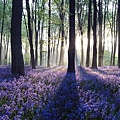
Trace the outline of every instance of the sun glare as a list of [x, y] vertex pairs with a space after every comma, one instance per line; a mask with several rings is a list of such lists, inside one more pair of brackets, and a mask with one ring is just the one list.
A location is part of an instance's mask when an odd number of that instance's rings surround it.
[[80, 50], [80, 37], [78, 33], [76, 36], [76, 40], [75, 45], [76, 43], [76, 49], [79, 50]]

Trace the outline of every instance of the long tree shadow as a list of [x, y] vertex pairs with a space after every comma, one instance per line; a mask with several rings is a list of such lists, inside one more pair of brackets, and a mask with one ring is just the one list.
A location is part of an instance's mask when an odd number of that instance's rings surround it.
[[67, 73], [61, 84], [55, 93], [55, 95], [52, 102], [48, 102], [47, 108], [46, 106], [42, 113], [42, 118], [40, 119], [45, 120], [79, 120], [79, 119], [78, 115], [79, 116], [77, 112], [79, 107], [79, 97], [77, 89], [76, 80], [75, 74], [73, 73]]
[[101, 74], [108, 75], [115, 75], [116, 77], [120, 77], [120, 71], [118, 70], [114, 70], [110, 72], [111, 71], [100, 70], [102, 69], [99, 69], [95, 70]]
[[[90, 71], [94, 71], [99, 72], [99, 74], [97, 73], [86, 71], [86, 69], [82, 67], [78, 67], [77, 69], [81, 76], [81, 80], [80, 85], [83, 90], [87, 92], [90, 91], [94, 94], [102, 96], [101, 99], [105, 99], [103, 100], [105, 101], [109, 104], [111, 105], [115, 105], [115, 108], [113, 112], [115, 115], [120, 109], [120, 100], [119, 95], [116, 94], [118, 90], [118, 88], [116, 87], [113, 86], [115, 85], [111, 85], [113, 84], [109, 82], [109, 79], [107, 82], [105, 77], [101, 77], [101, 76], [100, 72], [104, 73], [105, 75], [104, 71], [99, 71], [98, 69], [93, 69]], [[91, 98], [87, 98], [89, 102], [90, 99]], [[103, 106], [100, 107], [103, 108], [104, 108], [104, 104]], [[96, 101], [97, 103], [97, 98]], [[110, 109], [109, 107], [108, 109]], [[101, 110], [102, 112], [102, 109]]]
[[[85, 81], [89, 84], [86, 84], [86, 86], [83, 86], [83, 89], [87, 90], [92, 89], [90, 90], [95, 90], [97, 92], [101, 92], [99, 93], [106, 95], [104, 96], [109, 96], [110, 95], [111, 97], [112, 93], [111, 88], [110, 87], [107, 83], [104, 77], [103, 79], [100, 75], [101, 74], [97, 74], [93, 72], [94, 73], [90, 73], [85, 70], [86, 69], [82, 67], [78, 67], [78, 71], [79, 71], [81, 75], [81, 79], [83, 80], [87, 80]], [[95, 71], [99, 72], [98, 71], [97, 68]], [[94, 71], [94, 70], [95, 69], [91, 70]]]
[[[59, 87], [55, 92], [54, 96], [46, 102], [45, 106], [41, 110], [40, 115], [37, 120], [104, 120], [107, 114], [109, 116], [110, 114], [114, 115], [114, 114], [118, 115], [119, 113], [118, 112], [120, 108], [120, 99], [116, 96], [115, 98], [114, 93], [116, 93], [116, 91], [109, 86], [109, 83], [107, 84], [104, 79], [99, 76], [101, 74], [96, 74], [93, 72], [90, 71], [97, 71], [97, 69], [95, 70], [96, 69], [89, 71], [82, 67], [78, 67], [77, 69], [77, 73], [76, 75], [73, 73], [67, 73], [65, 77], [62, 81]], [[114, 111], [112, 110], [111, 107], [111, 105], [115, 105], [115, 107]], [[108, 112], [104, 114], [106, 115], [105, 116], [102, 114], [103, 110], [106, 110], [103, 112]], [[78, 81], [78, 77], [80, 78]], [[110, 110], [110, 108], [111, 110], [111, 112], [109, 112]], [[119, 118], [120, 118], [119, 116], [116, 117]], [[107, 106], [108, 108], [105, 107]]]
[[36, 69], [33, 69], [29, 66], [24, 67], [26, 68], [26, 72], [30, 71], [31, 70], [35, 72], [39, 72], [37, 73], [41, 72], [41, 73], [49, 71], [56, 71], [66, 68], [63, 66], [57, 66], [47, 67], [41, 66], [37, 66]]

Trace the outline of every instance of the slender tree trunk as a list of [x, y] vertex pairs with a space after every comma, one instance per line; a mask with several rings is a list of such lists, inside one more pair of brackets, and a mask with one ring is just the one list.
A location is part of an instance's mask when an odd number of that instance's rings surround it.
[[116, 8], [116, 4], [115, 6], [114, 19], [114, 45], [113, 58], [113, 66], [115, 66], [115, 58], [116, 52], [117, 40], [117, 21], [116, 23], [117, 19], [117, 15]]
[[4, 0], [3, 9], [2, 22], [1, 29], [1, 33], [0, 37], [1, 35], [0, 40], [0, 65], [2, 61], [1, 62], [2, 56], [2, 40], [4, 27], [4, 22], [5, 12], [5, 8], [6, 4], [5, 0]]
[[82, 25], [81, 27], [81, 66], [83, 66], [84, 62], [84, 58], [83, 45], [83, 34]]
[[64, 65], [64, 11], [63, 13], [64, 9], [64, 0], [62, 0], [61, 4], [60, 17], [62, 24], [62, 35], [61, 46], [60, 57], [60, 61], [59, 65], [62, 66], [60, 65]]
[[56, 53], [55, 55], [56, 47], [56, 40], [54, 38], [54, 42], [53, 51], [53, 57], [52, 62], [55, 66], [55, 59]]
[[43, 34], [44, 22], [44, 15], [43, 18], [41, 29], [41, 38], [40, 42], [41, 40], [40, 45], [40, 65], [42, 65], [42, 59], [43, 47], [43, 42], [44, 44], [43, 38]]
[[[45, 17], [43, 12], [43, 14], [41, 18], [42, 23], [41, 27], [41, 31], [40, 44], [40, 63], [41, 67], [43, 63], [43, 47], [44, 41], [43, 40], [43, 36], [44, 22], [45, 22], [44, 19]], [[42, 0], [42, 11], [45, 12], [45, 2], [46, 1]]]
[[58, 65], [58, 58], [59, 52], [58, 48], [59, 50], [60, 38], [61, 29], [60, 27], [59, 31], [58, 35], [59, 33], [58, 38], [57, 48], [55, 49], [57, 49], [56, 52], [56, 65]]
[[24, 64], [22, 50], [21, 34], [21, 30], [22, 14], [22, 0], [16, 1], [17, 0], [13, 0], [12, 5], [12, 13], [11, 28], [11, 44], [12, 60], [12, 65], [11, 70], [12, 74], [13, 74], [17, 75], [15, 74], [23, 75], [24, 73]]
[[38, 35], [37, 22], [37, 2], [39, 1], [36, 0], [35, 3], [35, 17], [34, 21], [35, 27], [35, 65], [38, 65]]
[[36, 68], [35, 64], [34, 51], [33, 46], [32, 33], [31, 21], [29, 20], [31, 20], [30, 15], [30, 11], [29, 0], [26, 0], [26, 7], [28, 18], [28, 25], [29, 37], [30, 51], [31, 57], [31, 61], [32, 69], [35, 69]]
[[49, 8], [49, 15], [48, 28], [48, 56], [47, 67], [50, 67], [50, 36], [51, 38], [50, 33], [51, 21], [51, 0], [49, 0], [49, 6], [48, 4]]
[[97, 41], [96, 32], [97, 18], [97, 11], [96, 0], [93, 1], [94, 7], [94, 15], [93, 28], [93, 41], [94, 39], [93, 48], [93, 55], [92, 68], [97, 68]]
[[82, 10], [83, 6], [82, 5], [83, 1], [81, 0], [80, 3], [77, 4], [77, 8], [78, 22], [78, 27], [81, 34], [81, 54], [80, 58], [81, 62], [80, 60], [80, 65], [83, 66], [83, 58], [84, 60], [83, 55], [84, 57], [83, 52], [83, 15], [82, 17], [83, 12], [82, 14], [83, 8]]
[[9, 41], [10, 41], [9, 38], [10, 37], [8, 32], [7, 40], [6, 43], [7, 41], [6, 45], [5, 56], [4, 60], [4, 64], [7, 65], [7, 59], [8, 53]]
[[26, 20], [26, 17], [23, 11], [24, 20], [25, 28], [26, 28], [26, 32], [28, 40], [29, 40], [29, 37], [28, 28]]
[[98, 12], [99, 16], [98, 19], [99, 17], [99, 54], [98, 59], [99, 57], [98, 62], [98, 66], [101, 66], [102, 64], [102, 0], [99, 0], [99, 14]]
[[102, 66], [103, 64], [104, 53], [105, 45], [105, 37], [106, 27], [106, 23], [105, 25], [106, 21], [105, 23], [106, 19], [106, 12], [107, 6], [107, 2], [105, 0], [105, 6], [104, 13], [104, 17], [103, 17], [104, 19], [103, 24], [104, 24], [103, 35], [103, 43], [102, 56]]
[[113, 27], [114, 23], [113, 24], [114, 20], [114, 14], [113, 16], [114, 12], [114, 8], [113, 10], [114, 6], [114, 3], [112, 1], [112, 23], [110, 24], [111, 28], [111, 43], [112, 49], [111, 53], [110, 66], [114, 65], [113, 64], [113, 45], [114, 47], [113, 43], [114, 45], [113, 40], [113, 29], [114, 25]]
[[118, 0], [118, 22], [117, 20], [118, 26], [118, 66], [120, 69], [120, 0]]
[[75, 73], [75, 0], [69, 0], [69, 13], [70, 11], [69, 18], [69, 42], [68, 57], [68, 72], [72, 72]]
[[89, 67], [90, 61], [90, 36], [91, 22], [91, 16], [92, 18], [91, 14], [92, 16], [91, 11], [91, 0], [89, 0], [89, 7], [88, 20], [88, 29], [87, 34], [88, 40], [87, 49], [87, 53], [86, 62], [86, 66]]

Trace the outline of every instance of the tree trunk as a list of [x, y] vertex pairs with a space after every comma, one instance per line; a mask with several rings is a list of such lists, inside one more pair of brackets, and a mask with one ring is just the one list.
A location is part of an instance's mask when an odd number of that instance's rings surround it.
[[1, 36], [0, 41], [1, 39], [0, 44], [0, 66], [1, 64], [2, 60], [1, 62], [2, 58], [2, 40], [4, 27], [4, 23], [5, 11], [5, 7], [6, 3], [5, 0], [4, 0], [3, 9], [2, 21], [1, 30]]
[[[116, 22], [117, 20], [116, 4], [115, 4], [115, 12], [114, 12], [114, 51], [113, 51], [113, 66], [115, 66], [116, 45], [117, 46], [117, 22]], [[116, 23], [116, 24], [115, 24]]]
[[48, 28], [48, 56], [47, 67], [50, 67], [50, 36], [51, 38], [50, 33], [51, 21], [51, 0], [49, 0], [49, 6], [48, 4], [49, 8], [49, 15]]
[[86, 63], [86, 67], [89, 67], [90, 61], [90, 36], [91, 22], [91, 16], [92, 18], [91, 9], [91, 0], [89, 0], [89, 7], [88, 20], [88, 29], [87, 33], [88, 41], [87, 48], [87, 52]]
[[98, 59], [99, 57], [98, 62], [98, 66], [101, 66], [102, 64], [102, 0], [99, 0], [99, 11], [98, 15], [100, 15], [98, 17], [99, 21], [98, 19], [99, 23], [99, 54]]
[[107, 11], [106, 13], [107, 7], [107, 2], [105, 0], [105, 5], [104, 14], [104, 18], [103, 16], [104, 20], [103, 23], [104, 21], [103, 25], [104, 23], [103, 34], [103, 43], [102, 56], [102, 66], [103, 64], [104, 53], [105, 45], [105, 37], [106, 27], [106, 23], [105, 25], [106, 21], [105, 23], [106, 19], [106, 15]]
[[114, 65], [113, 64], [113, 45], [114, 47], [113, 42], [113, 21], [114, 17], [113, 16], [114, 12], [113, 14], [114, 10], [113, 7], [114, 9], [114, 3], [112, 1], [112, 22], [110, 24], [110, 20], [109, 20], [111, 31], [111, 44], [112, 48], [110, 61], [110, 66]]
[[12, 5], [12, 13], [11, 28], [11, 44], [12, 60], [12, 66], [11, 70], [12, 74], [15, 74], [24, 75], [24, 64], [22, 50], [21, 34], [21, 30], [22, 14], [22, 0], [16, 1], [17, 0], [13, 0]]
[[6, 43], [6, 47], [4, 60], [4, 64], [7, 65], [7, 59], [8, 53], [9, 41], [10, 41], [9, 38], [9, 32], [8, 34]]
[[68, 72], [72, 72], [75, 73], [75, 0], [70, 0], [69, 3], [69, 14], [70, 12], [69, 17], [69, 42], [68, 57]]
[[35, 64], [34, 53], [33, 45], [32, 34], [31, 20], [30, 22], [31, 19], [30, 16], [30, 11], [29, 0], [26, 0], [26, 7], [28, 18], [28, 25], [29, 37], [30, 51], [31, 57], [31, 61], [32, 69], [35, 69], [36, 68]]
[[96, 0], [93, 1], [94, 7], [94, 15], [93, 28], [93, 41], [94, 39], [93, 43], [94, 41], [93, 46], [93, 57], [92, 64], [92, 68], [97, 68], [97, 41], [96, 32], [97, 18], [97, 11]]
[[118, 22], [117, 20], [118, 26], [118, 66], [120, 69], [120, 0], [118, 0]]
[[58, 48], [59, 50], [60, 38], [61, 29], [60, 27], [59, 31], [58, 35], [59, 33], [58, 37], [58, 41], [56, 51], [56, 65], [58, 65], [58, 58], [59, 52]]
[[44, 15], [43, 18], [41, 29], [41, 38], [40, 42], [41, 40], [40, 45], [40, 65], [42, 65], [42, 59], [43, 47], [43, 42], [44, 44], [43, 39], [43, 34], [44, 22]]
[[53, 45], [54, 43], [53, 48], [53, 55], [52, 62], [54, 66], [55, 64], [55, 62], [56, 58], [55, 60], [56, 54], [55, 55], [56, 47], [56, 40], [54, 38], [54, 42]]
[[64, 0], [62, 0], [61, 4], [60, 17], [62, 24], [61, 22], [62, 28], [61, 32], [62, 30], [62, 35], [61, 46], [60, 57], [60, 61], [59, 65], [62, 66], [60, 65], [64, 65], [64, 15], [65, 17], [64, 13], [65, 15], [64, 10]]
[[[34, 21], [35, 25], [35, 65], [38, 65], [38, 35], [37, 22], [37, 2], [39, 1], [36, 0], [35, 3], [35, 17]], [[38, 7], [38, 9], [39, 9], [39, 8]]]

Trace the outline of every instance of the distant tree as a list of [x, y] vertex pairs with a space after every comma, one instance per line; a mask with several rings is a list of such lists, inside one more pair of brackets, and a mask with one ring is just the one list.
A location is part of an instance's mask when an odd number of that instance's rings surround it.
[[117, 46], [117, 2], [115, 2], [114, 9], [114, 21], [113, 19], [114, 23], [113, 21], [114, 31], [114, 45], [113, 58], [113, 67], [115, 64], [115, 59]]
[[120, 21], [119, 23], [120, 19], [120, 0], [118, 0], [118, 22], [117, 20], [118, 24], [118, 66], [120, 69]]
[[93, 44], [93, 57], [92, 64], [92, 68], [97, 68], [97, 38], [96, 33], [97, 33], [96, 29], [97, 21], [97, 7], [96, 0], [93, 1], [94, 11], [94, 15], [93, 20], [94, 18], [93, 23], [93, 41], [94, 39]]
[[30, 47], [31, 60], [31, 64], [33, 69], [36, 68], [35, 64], [34, 51], [33, 44], [32, 31], [31, 20], [30, 11], [29, 0], [26, 0], [26, 7], [28, 20], [28, 36]]
[[81, 57], [80, 65], [83, 66], [84, 53], [83, 50], [83, 28], [84, 14], [83, 16], [84, 12], [84, 9], [83, 4], [84, 4], [82, 0], [80, 0], [77, 5], [77, 11], [78, 21], [78, 25], [79, 31], [81, 35], [80, 38], [81, 36], [81, 54], [80, 59]]
[[5, 51], [4, 54], [5, 52], [4, 59], [4, 64], [7, 65], [7, 60], [9, 47], [10, 39], [10, 34], [8, 34], [5, 42], [5, 46], [4, 51]]
[[89, 4], [88, 17], [88, 28], [87, 35], [88, 39], [87, 50], [86, 62], [86, 66], [89, 67], [90, 59], [90, 38], [91, 24], [91, 19], [92, 15], [91, 12], [92, 14], [91, 4], [91, 0], [89, 0]]
[[42, 0], [42, 1], [41, 5], [42, 3], [41, 9], [42, 7], [42, 12], [43, 12], [41, 16], [40, 15], [38, 23], [41, 23], [39, 22], [41, 19], [42, 23], [41, 28], [41, 32], [40, 45], [40, 65], [42, 65], [43, 61], [43, 57], [42, 59], [43, 55], [43, 43], [44, 45], [43, 36], [44, 29], [45, 17], [45, 5], [46, 1], [44, 0]]
[[4, 0], [3, 3], [3, 9], [2, 20], [1, 24], [2, 22], [1, 26], [1, 30], [0, 35], [1, 33], [0, 37], [1, 35], [0, 40], [0, 63], [1, 65], [2, 53], [2, 43], [3, 39], [2, 41], [3, 37], [3, 33], [4, 27], [5, 13], [6, 4], [6, 0]]
[[70, 11], [69, 18], [69, 42], [68, 57], [68, 72], [75, 72], [75, 0], [69, 0], [69, 13]]
[[113, 64], [113, 48], [114, 50], [113, 46], [114, 48], [113, 41], [114, 37], [113, 36], [114, 32], [113, 34], [114, 30], [113, 32], [114, 25], [113, 21], [114, 23], [114, 2], [112, 0], [112, 12], [110, 17], [109, 19], [109, 15], [108, 13], [108, 18], [110, 26], [111, 32], [111, 43], [112, 49], [111, 47], [111, 52], [110, 65], [111, 67]]
[[12, 60], [12, 66], [11, 70], [12, 74], [16, 74], [23, 75], [24, 73], [24, 64], [22, 50], [21, 34], [21, 29], [22, 13], [22, 9], [23, 11], [22, 4], [22, 0], [13, 0], [12, 3], [12, 13], [11, 28], [11, 44]]
[[65, 15], [64, 6], [64, 0], [61, 1], [60, 13], [58, 14], [60, 14], [61, 24], [61, 30], [62, 28], [61, 32], [62, 30], [62, 35], [61, 46], [60, 57], [60, 61], [59, 65], [64, 65], [64, 33], [65, 35], [64, 30], [64, 19]]
[[[37, 10], [38, 2], [40, 1], [36, 0], [34, 1], [35, 3], [35, 11], [34, 18], [34, 22], [35, 26], [34, 24], [35, 30], [35, 65], [38, 65], [38, 33], [37, 24], [38, 26], [37, 21]], [[38, 9], [39, 9], [39, 8], [38, 7]]]
[[59, 52], [58, 48], [59, 50], [60, 39], [61, 27], [59, 27], [58, 40], [58, 42], [56, 48], [56, 66], [58, 63], [58, 57]]
[[51, 0], [49, 0], [49, 5], [48, 3], [49, 11], [48, 10], [49, 15], [48, 26], [48, 56], [47, 67], [50, 67], [50, 33], [51, 21]]
[[104, 52], [105, 48], [105, 44], [106, 36], [105, 38], [106, 32], [105, 34], [106, 30], [106, 21], [107, 9], [107, 1], [105, 0], [104, 3], [105, 5], [103, 19], [103, 43], [102, 56], [102, 66], [103, 64]]
[[98, 66], [101, 66], [102, 64], [102, 16], [103, 18], [102, 11], [102, 0], [99, 0], [98, 6], [99, 6], [98, 18], [99, 24], [99, 50], [98, 59], [99, 57], [98, 62]]

